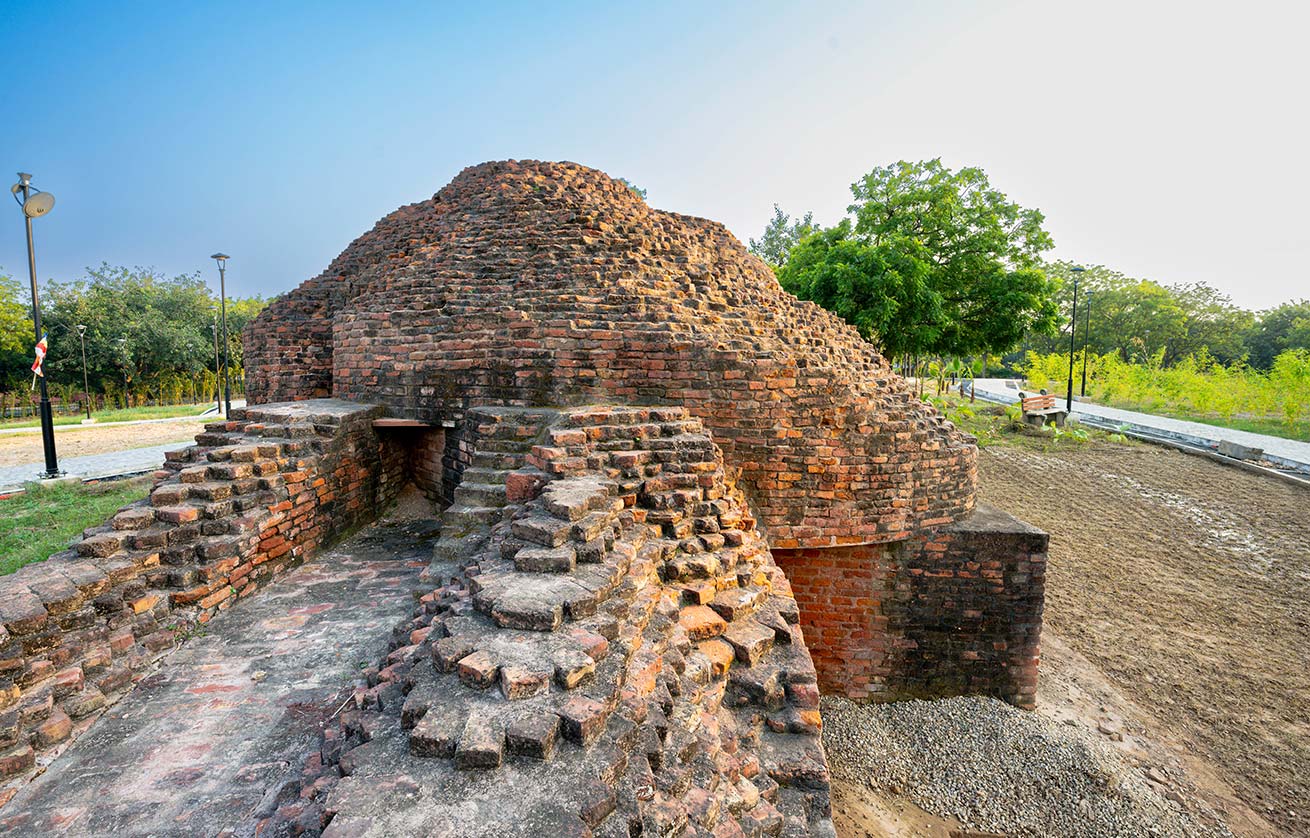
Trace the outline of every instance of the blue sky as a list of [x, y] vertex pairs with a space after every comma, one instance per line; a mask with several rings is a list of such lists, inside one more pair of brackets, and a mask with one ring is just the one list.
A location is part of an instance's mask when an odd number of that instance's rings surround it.
[[[59, 199], [54, 212], [37, 222], [39, 276], [71, 280], [101, 261], [212, 275], [211, 252], [232, 254], [228, 277], [233, 294], [277, 294], [320, 272], [345, 245], [397, 205], [427, 198], [466, 165], [507, 157], [576, 160], [642, 184], [657, 207], [723, 220], [741, 239], [758, 234], [776, 202], [831, 224], [845, 211], [851, 181], [878, 164], [942, 156], [949, 166], [979, 165], [1016, 201], [1044, 210], [1060, 256], [1166, 282], [1209, 281], [1249, 307], [1265, 307], [1309, 292], [1310, 234], [1303, 205], [1310, 181], [1303, 159], [1310, 140], [1303, 103], [1310, 63], [1297, 35], [1310, 20], [1291, 4], [1244, 3], [1225, 13], [1196, 4], [985, 2], [822, 4], [729, 3], [595, 4], [285, 3], [43, 3], [0, 0], [0, 23], [13, 39], [0, 57], [7, 120], [0, 134], [0, 172], [28, 171]], [[21, 219], [16, 209], [0, 220], [0, 271], [26, 275]]]

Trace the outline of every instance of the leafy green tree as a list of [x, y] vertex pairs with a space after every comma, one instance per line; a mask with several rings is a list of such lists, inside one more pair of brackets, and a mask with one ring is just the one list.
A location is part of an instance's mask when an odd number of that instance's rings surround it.
[[[34, 335], [30, 312], [30, 295], [20, 282], [6, 275], [0, 275], [0, 391], [16, 392], [27, 386], [24, 380], [30, 380], [29, 368], [33, 358]], [[0, 395], [0, 402], [5, 401]]]
[[0, 352], [25, 352], [31, 349], [34, 335], [30, 313], [30, 305], [29, 294], [18, 281], [9, 276], [0, 274]]
[[1299, 349], [1310, 349], [1310, 300], [1300, 300], [1283, 304], [1279, 307], [1262, 312], [1255, 323], [1249, 328], [1244, 336], [1244, 342], [1249, 352], [1251, 366], [1265, 371], [1271, 369], [1277, 356], [1288, 350]]
[[804, 238], [820, 229], [813, 223], [812, 212], [807, 212], [799, 219], [793, 222], [790, 216], [782, 211], [778, 205], [774, 204], [774, 216], [768, 224], [759, 240], [753, 238], [749, 240], [749, 250], [768, 264], [776, 272], [787, 262], [789, 254]]
[[618, 180], [626, 186], [642, 200], [646, 200], [647, 196], [647, 189], [638, 186], [625, 178], [618, 178]]
[[933, 160], [916, 163], [903, 162], [874, 170], [851, 186], [855, 201], [848, 209], [854, 217], [819, 235], [810, 235], [793, 248], [778, 277], [786, 289], [838, 313], [890, 356], [945, 355], [983, 355], [1008, 351], [1017, 345], [1027, 333], [1053, 333], [1058, 318], [1053, 285], [1042, 268], [1040, 254], [1054, 245], [1042, 226], [1042, 213], [1021, 207], [993, 188], [980, 168], [966, 168], [954, 172]]
[[940, 301], [930, 290], [927, 256], [909, 242], [899, 247], [873, 244], [854, 236], [851, 219], [845, 219], [836, 226], [807, 237], [791, 250], [790, 256], [778, 273], [782, 287], [802, 299], [812, 300], [855, 326], [866, 340], [876, 343], [887, 356], [896, 358], [929, 353], [937, 343], [945, 327]]
[[[1199, 283], [1166, 287], [1154, 281], [1132, 278], [1103, 266], [1089, 266], [1078, 276], [1079, 312], [1077, 348], [1082, 349], [1085, 333], [1089, 351], [1099, 354], [1117, 352], [1123, 361], [1144, 360], [1159, 355], [1162, 364], [1169, 367], [1187, 357], [1199, 356], [1204, 350], [1215, 360], [1228, 364], [1240, 360], [1247, 351], [1242, 339], [1251, 327], [1254, 315], [1234, 305], [1228, 297], [1209, 286]], [[1057, 262], [1046, 265], [1047, 274], [1057, 281], [1056, 300], [1063, 319], [1059, 336], [1031, 335], [1027, 345], [1040, 353], [1064, 352], [1068, 347], [1068, 318], [1071, 307], [1074, 274], [1072, 262]], [[1090, 319], [1086, 308], [1089, 291], [1091, 300]]]
[[1173, 295], [1186, 315], [1185, 334], [1174, 350], [1174, 357], [1198, 356], [1203, 350], [1220, 363], [1230, 364], [1243, 358], [1247, 351], [1243, 338], [1256, 322], [1254, 314], [1233, 304], [1228, 296], [1203, 283], [1191, 283], [1172, 287]]

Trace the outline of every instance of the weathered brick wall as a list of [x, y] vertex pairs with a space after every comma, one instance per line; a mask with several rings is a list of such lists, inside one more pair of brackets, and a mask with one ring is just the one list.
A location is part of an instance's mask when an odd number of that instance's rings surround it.
[[435, 504], [444, 505], [448, 504], [444, 488], [446, 445], [446, 434], [444, 428], [431, 428], [418, 431], [409, 450], [409, 473], [414, 484]]
[[[322, 276], [283, 297], [245, 331], [251, 400], [299, 398], [322, 381], [323, 359], [331, 357], [331, 389], [337, 397], [384, 404], [393, 415], [424, 420], [449, 418], [471, 405], [577, 405], [595, 403], [684, 405], [706, 423], [759, 510], [761, 522], [775, 547], [826, 546], [895, 540], [966, 514], [973, 504], [976, 448], [916, 397], [870, 345], [832, 314], [782, 292], [770, 270], [717, 223], [653, 210], [622, 184], [578, 165], [531, 162], [490, 163], [466, 170], [431, 200], [397, 210], [350, 246]], [[290, 350], [283, 342], [299, 333], [305, 342]], [[301, 329], [306, 316], [315, 322], [311, 333]], [[331, 319], [330, 340], [320, 327]]]
[[772, 555], [789, 580], [800, 611], [800, 620], [818, 675], [818, 683], [824, 692], [844, 695], [854, 699], [870, 699], [884, 692], [888, 673], [887, 620], [883, 610], [885, 600], [895, 588], [895, 564], [887, 558], [894, 548], [885, 544], [829, 548], [772, 549]]
[[56, 750], [131, 686], [137, 673], [173, 646], [188, 631], [351, 530], [371, 520], [402, 486], [405, 471], [385, 465], [404, 461], [373, 433], [372, 422], [381, 409], [328, 400], [233, 411], [233, 420], [210, 424], [193, 447], [170, 453], [148, 498], [123, 508], [107, 524], [87, 530], [74, 548], [0, 578], [0, 782], [0, 804], [36, 765], [38, 755]]
[[444, 506], [453, 502], [456, 489], [462, 481], [464, 471], [471, 465], [477, 446], [478, 435], [476, 422], [462, 421], [446, 434], [442, 463], [442, 473], [441, 496]]
[[858, 699], [891, 700], [970, 694], [991, 695], [1029, 709], [1035, 700], [1048, 535], [992, 508], [980, 507], [968, 517], [907, 542], [824, 549], [773, 549], [774, 558], [791, 580], [822, 689]]
[[[450, 503], [477, 447], [476, 431], [460, 420], [469, 410], [487, 406], [674, 405], [699, 418], [723, 452], [726, 470], [754, 505], [761, 530], [801, 590], [815, 655], [834, 687], [860, 698], [984, 691], [1026, 704], [1042, 594], [1041, 575], [1022, 570], [1041, 561], [1017, 532], [991, 535], [991, 547], [964, 526], [975, 521], [976, 446], [915, 394], [856, 332], [830, 313], [782, 292], [772, 272], [718, 223], [651, 209], [620, 182], [575, 164], [508, 161], [468, 168], [430, 200], [398, 209], [350, 246], [321, 277], [292, 292], [249, 327], [246, 334], [253, 398], [297, 398], [304, 388], [297, 376], [308, 354], [312, 376], [322, 375], [321, 359], [331, 357], [330, 386], [336, 396], [384, 404], [392, 415], [427, 421], [458, 420], [445, 442], [441, 496]], [[319, 322], [301, 353], [283, 351], [284, 320], [310, 308]]]
[[300, 783], [311, 791], [258, 826], [259, 834], [281, 834], [294, 823], [328, 821], [331, 834], [502, 836], [833, 836], [815, 676], [787, 580], [778, 569], [703, 425], [680, 408], [602, 407], [569, 410], [493, 408], [469, 410], [465, 440], [476, 439], [469, 469], [444, 522], [415, 615], [393, 632], [393, 642], [328, 726], [322, 750], [306, 762]]

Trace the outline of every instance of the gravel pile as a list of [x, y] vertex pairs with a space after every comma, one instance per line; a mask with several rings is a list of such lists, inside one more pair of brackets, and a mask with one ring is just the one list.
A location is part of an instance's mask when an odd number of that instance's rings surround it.
[[955, 818], [970, 829], [1020, 836], [1105, 838], [1109, 836], [1232, 836], [1228, 829], [1204, 824], [1153, 788], [1132, 765], [1088, 733], [989, 698], [963, 698], [863, 706], [840, 698], [823, 698], [824, 741], [833, 773], [842, 779], [862, 783], [891, 794], [904, 795], [929, 813]]

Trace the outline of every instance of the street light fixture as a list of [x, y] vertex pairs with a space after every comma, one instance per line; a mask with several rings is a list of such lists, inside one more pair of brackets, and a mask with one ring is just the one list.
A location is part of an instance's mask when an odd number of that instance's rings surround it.
[[1084, 300], [1086, 312], [1085, 317], [1083, 351], [1082, 376], [1080, 395], [1086, 397], [1087, 374], [1088, 348], [1090, 337], [1090, 304], [1093, 294], [1093, 290], [1088, 290], [1085, 294]]
[[[35, 339], [40, 344], [43, 334], [34, 250], [32, 219], [46, 215], [54, 205], [54, 197], [49, 193], [34, 189], [31, 185], [32, 175], [19, 172], [19, 182], [10, 189], [22, 209], [25, 222]], [[63, 475], [58, 466], [55, 445], [53, 418], [43, 367], [40, 376], [40, 413], [45, 464], [45, 471], [39, 474], [41, 479], [57, 478]]]
[[89, 382], [87, 368], [87, 361], [85, 347], [85, 335], [87, 327], [83, 324], [77, 324], [76, 328], [78, 332], [81, 343], [81, 350], [83, 363], [84, 377], [84, 401], [86, 416], [87, 420], [91, 419], [91, 395], [89, 391]]
[[129, 368], [131, 359], [130, 354], [130, 350], [127, 337], [121, 337], [116, 341], [120, 345], [124, 382], [123, 406], [125, 410], [130, 408], [129, 397]]
[[231, 405], [230, 392], [230, 380], [228, 358], [228, 337], [225, 302], [225, 262], [231, 257], [220, 252], [214, 254], [209, 257], [216, 261], [220, 272], [220, 292], [223, 346], [222, 351], [223, 391], [225, 410], [225, 417], [230, 418]]
[[213, 336], [215, 357], [215, 385], [216, 407], [217, 412], [221, 414], [223, 409], [222, 398], [222, 392], [219, 385], [220, 379], [220, 360], [218, 330], [218, 316], [214, 313], [211, 327]]
[[1074, 266], [1070, 269], [1074, 276], [1074, 282], [1072, 298], [1071, 327], [1069, 357], [1069, 367], [1067, 389], [1066, 409], [1067, 413], [1072, 414], [1073, 372], [1076, 335], [1077, 313], [1078, 283], [1080, 275], [1085, 269], [1080, 266]]

